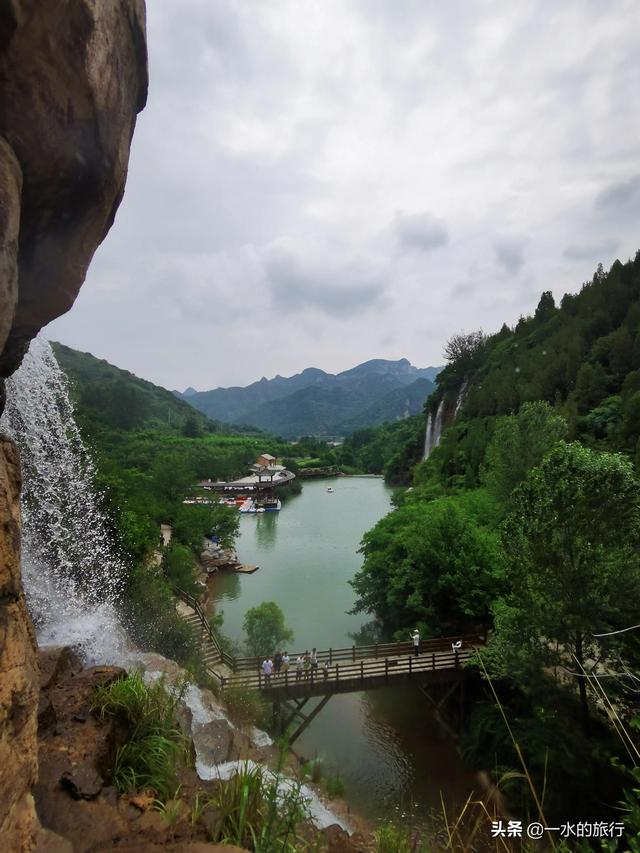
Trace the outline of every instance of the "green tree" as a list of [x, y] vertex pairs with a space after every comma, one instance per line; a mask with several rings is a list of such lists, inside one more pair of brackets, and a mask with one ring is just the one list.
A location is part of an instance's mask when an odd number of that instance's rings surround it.
[[[593, 634], [619, 629], [635, 623], [640, 603], [640, 484], [629, 461], [621, 455], [595, 452], [576, 443], [559, 443], [513, 493], [513, 510], [504, 523], [502, 537], [511, 594], [496, 606], [491, 658], [495, 671], [525, 684], [541, 676], [547, 667], [558, 665], [579, 673], [593, 650]], [[577, 677], [584, 717], [589, 720], [585, 678]]]
[[604, 367], [600, 364], [592, 364], [585, 361], [578, 371], [576, 379], [576, 397], [580, 411], [586, 411], [601, 401], [607, 394], [607, 375]]
[[181, 504], [177, 510], [174, 525], [174, 534], [178, 540], [189, 547], [195, 555], [199, 555], [203, 548], [203, 538], [213, 533], [217, 536], [220, 544], [225, 548], [232, 548], [239, 531], [239, 514], [234, 508], [219, 504], [205, 505]]
[[458, 365], [464, 370], [475, 366], [487, 342], [487, 337], [482, 329], [468, 334], [458, 333], [453, 335], [447, 342], [443, 353], [448, 363]]
[[175, 454], [159, 457], [155, 462], [152, 469], [152, 477], [154, 489], [160, 500], [164, 501], [166, 506], [175, 509], [175, 504], [183, 499], [190, 487], [194, 484], [195, 476], [192, 469], [179, 454]]
[[245, 615], [243, 626], [246, 636], [246, 642], [248, 650], [251, 654], [260, 655], [271, 654], [279, 648], [293, 640], [293, 632], [286, 626], [283, 612], [275, 602], [268, 601], [248, 610]]
[[627, 445], [634, 445], [640, 435], [640, 390], [627, 398], [624, 404], [623, 409], [621, 430], [622, 438]]
[[358, 597], [353, 611], [374, 613], [388, 629], [406, 637], [409, 630], [417, 625], [426, 635], [444, 635], [472, 630], [489, 619], [490, 606], [502, 584], [502, 563], [497, 534], [486, 525], [495, 520], [495, 511], [488, 494], [479, 490], [458, 496], [440, 498], [426, 502], [416, 495], [383, 519], [364, 536], [361, 548], [364, 558], [363, 566], [351, 583]]
[[543, 321], [548, 319], [556, 313], [555, 301], [551, 291], [544, 291], [542, 294], [535, 312], [535, 319], [538, 321]]
[[171, 587], [178, 587], [192, 594], [199, 594], [200, 590], [194, 578], [194, 562], [192, 554], [189, 548], [173, 540], [170, 546], [165, 553], [163, 557], [163, 564], [165, 572], [171, 583]]
[[523, 481], [528, 471], [542, 460], [546, 453], [567, 434], [567, 424], [564, 418], [557, 414], [548, 403], [539, 401], [523, 404], [516, 415], [503, 416], [497, 420], [493, 437], [487, 449], [481, 473], [483, 481], [491, 493], [505, 505], [516, 486]]
[[195, 415], [189, 414], [184, 423], [181, 431], [183, 436], [193, 438], [201, 436], [201, 431], [197, 419]]

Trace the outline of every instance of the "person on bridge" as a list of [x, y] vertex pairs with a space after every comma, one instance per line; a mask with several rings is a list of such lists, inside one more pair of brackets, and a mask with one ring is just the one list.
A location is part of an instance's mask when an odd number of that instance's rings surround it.
[[416, 656], [420, 654], [420, 636], [419, 632], [416, 627], [411, 635], [411, 639], [413, 644], [413, 651]]
[[296, 681], [299, 681], [302, 675], [303, 671], [304, 663], [303, 658], [300, 654], [296, 660]]
[[279, 676], [283, 661], [282, 653], [279, 649], [275, 654], [273, 660], [274, 670], [276, 678], [280, 677]]
[[288, 670], [290, 665], [290, 658], [288, 654], [288, 651], [285, 651], [282, 660], [282, 669], [285, 674]]
[[264, 675], [265, 681], [265, 685], [269, 686], [271, 682], [271, 677], [273, 670], [273, 663], [270, 657], [267, 657], [263, 662], [262, 667], [262, 671]]
[[314, 647], [311, 654], [310, 658], [311, 666], [312, 669], [317, 670], [318, 666], [318, 660], [316, 648]]
[[305, 679], [309, 678], [311, 663], [311, 658], [308, 651], [306, 649], [304, 657], [304, 669]]

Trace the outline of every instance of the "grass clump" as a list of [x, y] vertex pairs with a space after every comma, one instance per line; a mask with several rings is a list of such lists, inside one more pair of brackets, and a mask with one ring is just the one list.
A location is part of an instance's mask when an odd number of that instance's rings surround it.
[[330, 797], [342, 797], [345, 793], [345, 784], [339, 773], [327, 776], [324, 780], [324, 786], [327, 793]]
[[102, 718], [112, 716], [122, 721], [128, 729], [127, 740], [117, 751], [113, 775], [113, 783], [121, 793], [143, 789], [153, 789], [161, 801], [166, 799], [177, 789], [179, 769], [189, 758], [189, 742], [177, 726], [176, 719], [177, 706], [182, 694], [181, 690], [167, 690], [162, 680], [146, 685], [140, 673], [136, 671], [117, 681], [97, 688], [93, 696], [92, 710]]
[[309, 818], [306, 801], [301, 792], [301, 783], [280, 776], [259, 765], [251, 765], [247, 763], [240, 767], [230, 780], [223, 783], [211, 801], [219, 816], [211, 837], [214, 842], [234, 844], [251, 849], [257, 853], [292, 853], [301, 849], [303, 838], [300, 831], [302, 823]]
[[377, 853], [419, 853], [421, 847], [418, 840], [412, 837], [406, 828], [399, 827], [392, 823], [386, 823], [379, 826], [374, 835], [376, 844], [376, 849]]
[[225, 689], [224, 696], [226, 704], [231, 714], [242, 722], [262, 727], [269, 726], [269, 706], [262, 698], [258, 690], [246, 687], [237, 686]]

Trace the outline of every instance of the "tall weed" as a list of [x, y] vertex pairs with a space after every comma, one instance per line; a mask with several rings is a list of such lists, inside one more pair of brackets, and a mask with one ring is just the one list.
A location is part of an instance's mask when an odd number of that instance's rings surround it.
[[167, 690], [162, 681], [147, 685], [139, 672], [132, 672], [124, 678], [105, 686], [98, 687], [93, 696], [92, 709], [99, 717], [111, 716], [120, 719], [128, 728], [127, 740], [117, 751], [112, 781], [121, 792], [150, 788], [156, 792], [160, 799], [167, 799], [176, 788], [178, 772], [189, 756], [189, 742], [176, 725], [176, 713], [182, 690]]

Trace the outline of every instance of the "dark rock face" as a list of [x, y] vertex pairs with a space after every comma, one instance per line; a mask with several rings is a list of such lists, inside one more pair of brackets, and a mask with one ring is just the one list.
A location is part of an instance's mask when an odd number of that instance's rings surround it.
[[[3, 317], [0, 327], [0, 376], [8, 376], [18, 365], [31, 339], [48, 322], [70, 309], [84, 280], [90, 259], [110, 228], [124, 191], [130, 144], [137, 112], [145, 105], [147, 85], [144, 0], [11, 0], [0, 13], [0, 135], [3, 139], [0, 154], [1, 217], [0, 222], [0, 305]], [[10, 330], [6, 319], [14, 314]]]
[[116, 751], [124, 740], [125, 733], [120, 724], [112, 718], [101, 720], [91, 713], [91, 702], [96, 687], [124, 677], [125, 671], [117, 667], [94, 667], [83, 670], [70, 649], [42, 649], [39, 654], [42, 687], [39, 706], [46, 708], [47, 726], [39, 728], [38, 749], [39, 776], [34, 792], [38, 814], [45, 827], [66, 835], [69, 805], [60, 809], [60, 803], [70, 796], [74, 800], [95, 800], [106, 785], [114, 764]]
[[[147, 84], [144, 0], [1, 0], [0, 5], [0, 413], [4, 403], [3, 380], [17, 368], [30, 341], [44, 325], [70, 308], [83, 282], [89, 262], [110, 227], [124, 191], [130, 144], [137, 113], [145, 104]], [[4, 849], [30, 851], [42, 842], [30, 791], [37, 774], [36, 724], [47, 730], [55, 726], [55, 707], [51, 700], [38, 703], [36, 645], [23, 594], [20, 573], [19, 461], [13, 444], [0, 436], [0, 834]], [[51, 851], [56, 839], [48, 838]], [[84, 779], [79, 788], [91, 786]]]

